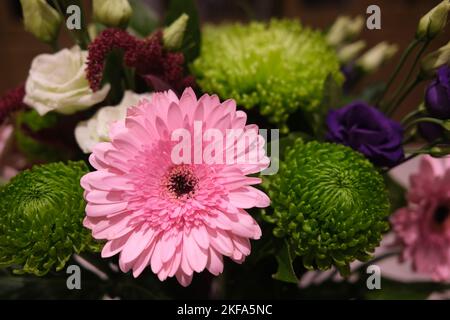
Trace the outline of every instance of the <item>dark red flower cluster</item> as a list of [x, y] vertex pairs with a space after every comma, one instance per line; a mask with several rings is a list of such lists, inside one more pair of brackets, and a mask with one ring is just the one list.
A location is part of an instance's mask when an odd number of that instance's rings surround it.
[[108, 53], [115, 49], [121, 49], [124, 53], [124, 61], [125, 65], [135, 69], [137, 74], [143, 77], [149, 85], [153, 86], [155, 90], [170, 88], [180, 91], [186, 87], [194, 85], [194, 79], [190, 76], [185, 76], [184, 63], [184, 57], [182, 53], [178, 52], [169, 52], [163, 48], [162, 36], [162, 32], [158, 31], [148, 38], [144, 39], [138, 39], [123, 30], [117, 29], [106, 29], [90, 44], [89, 48], [88, 59], [87, 76], [91, 87], [94, 91], [100, 88], [105, 61]]
[[121, 49], [126, 52], [133, 49], [135, 46], [135, 38], [125, 31], [118, 29], [105, 29], [89, 46], [87, 65], [87, 76], [91, 89], [95, 91], [100, 88], [106, 57], [113, 49]]
[[25, 108], [27, 106], [23, 103], [23, 99], [25, 95], [25, 88], [24, 84], [19, 86], [6, 92], [4, 96], [0, 98], [0, 124], [4, 122], [4, 121], [12, 112], [20, 110]]

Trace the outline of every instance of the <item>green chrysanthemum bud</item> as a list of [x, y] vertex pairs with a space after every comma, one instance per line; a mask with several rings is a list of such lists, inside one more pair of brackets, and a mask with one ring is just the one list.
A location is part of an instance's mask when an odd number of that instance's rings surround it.
[[195, 75], [199, 85], [203, 91], [216, 93], [223, 98], [232, 97], [241, 105], [248, 109], [258, 107], [260, 113], [268, 118], [271, 122], [282, 126], [281, 130], [288, 130], [285, 125], [289, 115], [300, 109], [306, 112], [313, 112], [320, 106], [323, 96], [323, 89], [325, 81], [330, 74], [334, 77], [338, 84], [342, 84], [343, 77], [339, 70], [339, 62], [335, 51], [328, 46], [324, 37], [321, 33], [303, 27], [297, 21], [283, 20], [273, 20], [268, 24], [258, 23], [225, 25], [216, 27], [210, 26], [204, 29], [200, 57], [192, 64], [192, 70]]
[[80, 178], [89, 171], [85, 163], [81, 162], [55, 163], [34, 167], [19, 174], [0, 190], [0, 267], [12, 267], [15, 273], [31, 273], [37, 275], [44, 275], [52, 269], [61, 270], [72, 254], [87, 250], [98, 251], [98, 246], [93, 239], [88, 229], [83, 227], [82, 222], [85, 212], [85, 202], [83, 198], [83, 190], [80, 185]]
[[345, 275], [349, 269], [349, 263], [356, 259], [364, 261], [370, 258], [370, 254], [379, 244], [383, 232], [387, 230], [388, 224], [386, 220], [390, 207], [383, 179], [373, 165], [360, 154], [345, 146], [336, 144], [312, 142], [305, 144], [298, 140], [295, 145], [287, 150], [285, 160], [281, 163], [280, 170], [269, 182], [268, 192], [272, 201], [273, 213], [264, 212], [266, 220], [275, 224], [274, 235], [282, 237], [286, 237], [297, 255], [302, 257], [304, 266], [309, 269], [317, 268], [321, 270], [329, 269], [333, 264]]

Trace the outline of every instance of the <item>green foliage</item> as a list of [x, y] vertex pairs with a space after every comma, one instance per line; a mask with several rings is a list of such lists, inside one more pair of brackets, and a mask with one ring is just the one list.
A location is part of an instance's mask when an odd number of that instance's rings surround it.
[[274, 124], [281, 125], [283, 133], [288, 131], [286, 123], [289, 116], [298, 110], [302, 110], [306, 114], [316, 113], [320, 108], [324, 95], [325, 82], [328, 77], [333, 78], [335, 83], [340, 86], [343, 82], [343, 76], [339, 70], [340, 66], [335, 51], [328, 46], [322, 34], [304, 27], [296, 21], [286, 20], [273, 20], [267, 24], [255, 22], [246, 25], [238, 24], [226, 25], [215, 27], [209, 26], [204, 29], [200, 56], [192, 65], [192, 71], [197, 78], [198, 84], [204, 92], [217, 93], [222, 99], [231, 98], [236, 99], [237, 103], [248, 109], [257, 107], [260, 113], [268, 118]]
[[133, 10], [129, 25], [133, 32], [142, 37], [147, 37], [150, 33], [156, 29], [158, 21], [157, 20], [157, 14], [145, 3], [141, 0], [129, 0], [131, 6]]
[[54, 126], [58, 123], [58, 115], [53, 112], [48, 113], [43, 116], [39, 115], [36, 110], [32, 109], [25, 112], [18, 113], [18, 121], [22, 124], [26, 124], [31, 131], [34, 132], [45, 129], [50, 128]]
[[279, 249], [276, 256], [278, 267], [277, 272], [273, 276], [273, 278], [281, 281], [288, 282], [296, 284], [298, 283], [298, 279], [293, 268], [293, 262], [291, 249], [289, 244], [286, 240], [283, 246]]
[[292, 147], [288, 148], [277, 175], [271, 176], [266, 187], [272, 202], [273, 209], [268, 209], [263, 212], [265, 220], [276, 225], [273, 232], [276, 236], [288, 239], [296, 255], [301, 256], [304, 266], [308, 269], [326, 270], [334, 264], [344, 276], [349, 270], [349, 263], [356, 259], [363, 261], [370, 259], [370, 254], [380, 242], [382, 235], [388, 228], [387, 218], [390, 206], [383, 178], [368, 160], [360, 154], [345, 146], [328, 143], [310, 142], [305, 144], [299, 139]]
[[70, 143], [71, 135], [67, 140], [68, 132], [72, 132], [73, 125], [70, 118], [53, 112], [40, 116], [34, 109], [21, 111], [17, 115], [15, 121], [15, 140], [17, 148], [32, 162], [46, 162], [65, 161], [71, 159], [75, 153]]
[[40, 276], [44, 275], [52, 269], [61, 270], [72, 255], [87, 250], [98, 250], [98, 246], [93, 240], [88, 229], [83, 227], [82, 222], [85, 215], [85, 202], [83, 198], [83, 190], [80, 185], [80, 178], [89, 171], [85, 163], [81, 162], [55, 163], [39, 166], [35, 166], [30, 170], [23, 171], [0, 190], [0, 267], [12, 267], [17, 274], [30, 273]]

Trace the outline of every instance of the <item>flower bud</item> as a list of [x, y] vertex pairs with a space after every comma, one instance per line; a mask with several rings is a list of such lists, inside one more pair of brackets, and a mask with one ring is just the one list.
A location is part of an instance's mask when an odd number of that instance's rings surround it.
[[436, 77], [428, 86], [426, 90], [425, 97], [425, 106], [427, 111], [430, 116], [436, 117], [440, 119], [450, 119], [450, 67], [445, 65], [440, 67], [437, 71]]
[[353, 19], [347, 16], [339, 16], [336, 20], [328, 32], [327, 37], [327, 42], [332, 46], [337, 46], [341, 45], [345, 42], [354, 39], [362, 30], [364, 24], [364, 20], [362, 16], [358, 16]]
[[439, 147], [436, 146], [436, 147], [431, 148], [429, 154], [430, 155], [433, 157], [445, 157], [449, 155], [450, 153], [450, 148], [449, 146], [445, 146]]
[[123, 27], [127, 25], [130, 18], [132, 14], [132, 9], [128, 1], [129, 0], [93, 0], [93, 12], [94, 20], [109, 27]]
[[421, 40], [428, 40], [432, 39], [444, 29], [447, 21], [448, 12], [450, 11], [450, 0], [444, 0], [432, 9], [425, 15], [420, 19], [418, 27], [416, 33], [416, 39]]
[[433, 52], [429, 54], [422, 60], [421, 65], [420, 76], [423, 78], [428, 78], [433, 77], [435, 73], [438, 68], [444, 65], [450, 65], [450, 41], [446, 45]]
[[25, 30], [31, 33], [40, 40], [47, 43], [53, 42], [57, 37], [62, 19], [61, 15], [44, 0], [20, 0], [21, 6], [22, 6], [24, 23]]
[[340, 49], [339, 49], [337, 53], [339, 59], [342, 64], [345, 64], [355, 59], [366, 46], [366, 42], [362, 40], [360, 40], [344, 46]]
[[182, 44], [189, 17], [188, 15], [183, 13], [182, 15], [169, 26], [163, 30], [163, 39], [164, 47], [169, 50], [176, 50], [180, 48]]
[[398, 50], [398, 46], [394, 44], [390, 44], [386, 42], [382, 42], [377, 45], [369, 50], [362, 56], [358, 59], [356, 63], [364, 72], [369, 73], [373, 72], [380, 67], [383, 63], [391, 58]]

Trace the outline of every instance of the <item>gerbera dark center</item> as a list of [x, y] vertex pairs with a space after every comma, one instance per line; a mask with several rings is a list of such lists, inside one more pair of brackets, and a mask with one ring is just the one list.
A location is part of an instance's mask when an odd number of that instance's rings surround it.
[[434, 221], [438, 224], [441, 224], [449, 217], [450, 213], [449, 207], [444, 205], [440, 205], [435, 209], [433, 219], [434, 217]]
[[198, 179], [189, 167], [183, 166], [179, 166], [173, 168], [170, 172], [167, 178], [166, 186], [169, 191], [177, 197], [181, 197], [185, 195], [192, 195], [196, 188], [198, 183]]

